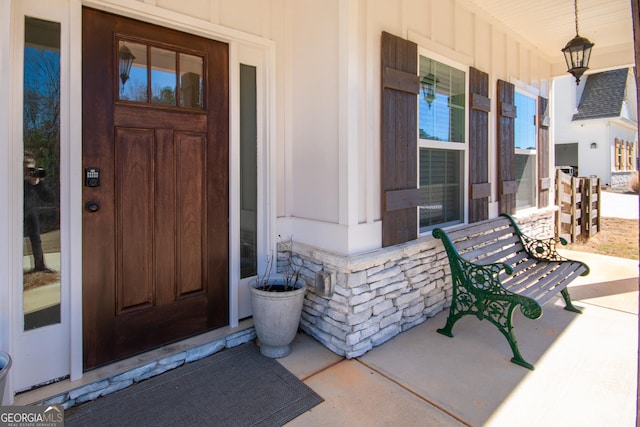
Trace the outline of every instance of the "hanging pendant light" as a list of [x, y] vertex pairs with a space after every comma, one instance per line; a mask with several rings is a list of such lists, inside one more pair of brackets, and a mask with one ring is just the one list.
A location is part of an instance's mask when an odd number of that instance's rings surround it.
[[428, 105], [429, 109], [431, 109], [432, 104], [436, 98], [437, 89], [437, 85], [439, 82], [434, 73], [434, 65], [433, 61], [429, 61], [429, 72], [421, 79], [420, 83], [423, 95], [423, 99]]
[[595, 45], [587, 39], [579, 35], [578, 26], [578, 15], [577, 0], [574, 1], [576, 36], [566, 44], [566, 46], [562, 49], [568, 69], [567, 71], [576, 78], [576, 84], [579, 84], [580, 78], [588, 68], [592, 47]]
[[436, 85], [438, 81], [435, 76], [431, 73], [430, 73], [422, 79], [420, 83], [421, 84], [421, 88], [423, 92], [423, 97], [428, 106], [431, 110], [431, 106], [436, 97]]

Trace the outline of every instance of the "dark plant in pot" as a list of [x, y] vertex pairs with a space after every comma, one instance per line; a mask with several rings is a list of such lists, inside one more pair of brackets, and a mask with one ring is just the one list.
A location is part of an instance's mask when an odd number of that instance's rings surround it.
[[287, 356], [291, 351], [291, 344], [295, 337], [298, 329], [306, 288], [304, 280], [300, 277], [300, 267], [293, 264], [292, 239], [280, 244], [284, 249], [283, 253], [288, 256], [288, 261], [282, 268], [280, 273], [272, 273], [274, 262], [273, 255], [269, 257], [265, 273], [256, 277], [250, 284], [251, 301], [253, 313], [254, 325], [262, 354], [271, 358], [279, 358]]

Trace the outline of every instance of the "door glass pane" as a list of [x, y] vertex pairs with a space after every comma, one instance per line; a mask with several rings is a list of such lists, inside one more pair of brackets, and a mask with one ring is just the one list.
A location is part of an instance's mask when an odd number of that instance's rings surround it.
[[194, 108], [203, 108], [202, 100], [203, 86], [203, 60], [201, 57], [184, 54], [180, 54], [180, 106]]
[[256, 86], [256, 67], [240, 64], [240, 185], [241, 189], [240, 200], [240, 210], [241, 278], [251, 277], [257, 274], [257, 109]]
[[147, 46], [142, 44], [134, 43], [129, 41], [119, 40], [118, 66], [119, 84], [119, 99], [122, 100], [140, 102], [147, 102], [148, 98], [147, 89], [148, 85], [147, 66]]
[[24, 329], [28, 330], [60, 322], [60, 202], [60, 36], [60, 24], [33, 18], [25, 17], [23, 127], [23, 141], [24, 147], [23, 170], [24, 174], [23, 187], [24, 192], [23, 221], [23, 265]]
[[151, 47], [151, 103], [156, 104], [176, 106], [176, 52], [154, 47]]

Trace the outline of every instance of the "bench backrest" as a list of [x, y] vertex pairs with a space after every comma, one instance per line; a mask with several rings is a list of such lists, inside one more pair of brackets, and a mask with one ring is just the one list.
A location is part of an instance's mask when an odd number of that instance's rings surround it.
[[461, 256], [468, 261], [480, 264], [486, 264], [500, 262], [505, 262], [514, 266], [529, 257], [523, 246], [515, 228], [509, 219], [501, 216], [487, 221], [469, 225], [447, 232], [456, 249]]

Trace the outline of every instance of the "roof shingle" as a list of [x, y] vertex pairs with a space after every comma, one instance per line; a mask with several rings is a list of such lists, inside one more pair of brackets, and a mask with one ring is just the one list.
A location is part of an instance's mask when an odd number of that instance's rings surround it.
[[624, 68], [588, 75], [584, 90], [578, 107], [578, 111], [573, 117], [573, 121], [599, 118], [616, 117], [620, 116], [622, 104], [625, 94], [625, 89], [629, 70]]

